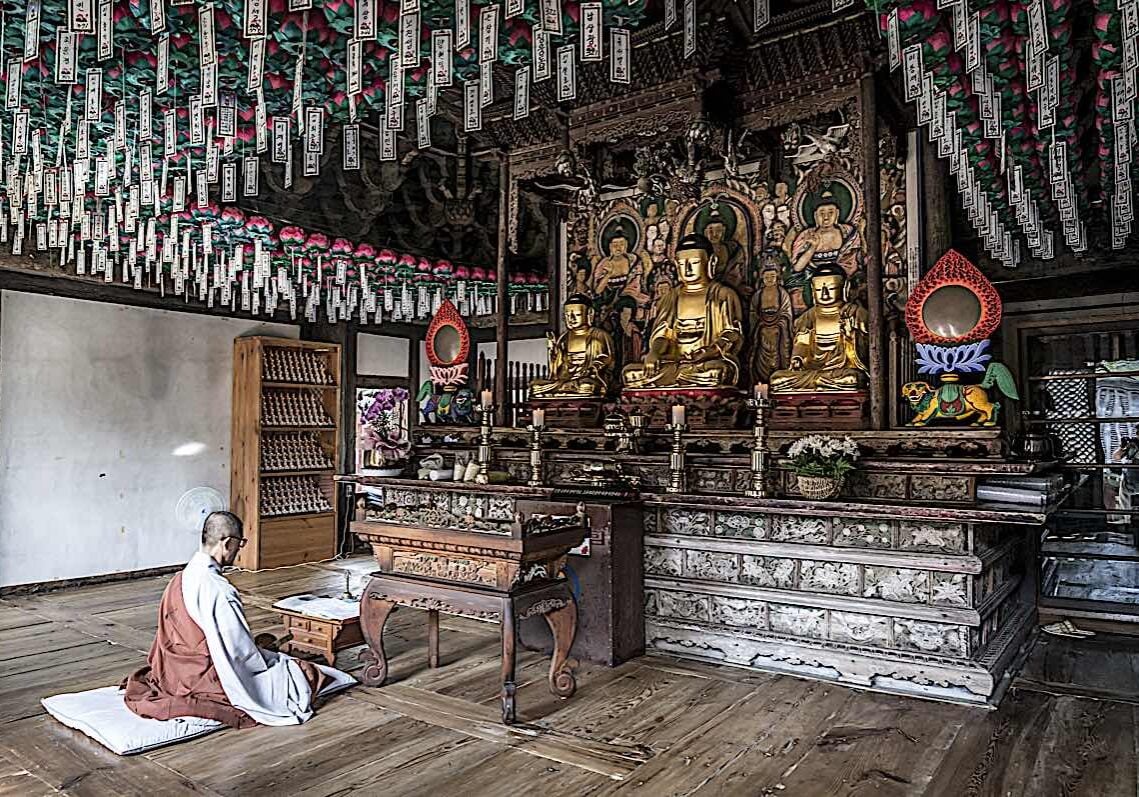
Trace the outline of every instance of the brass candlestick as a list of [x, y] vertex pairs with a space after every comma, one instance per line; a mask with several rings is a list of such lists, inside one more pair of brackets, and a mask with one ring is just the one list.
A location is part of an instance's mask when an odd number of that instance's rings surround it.
[[768, 447], [768, 420], [774, 402], [765, 398], [752, 398], [747, 401], [748, 407], [755, 411], [755, 422], [753, 431], [754, 439], [751, 459], [752, 487], [744, 492], [750, 497], [761, 498], [770, 497], [769, 475], [770, 453]]
[[474, 479], [477, 484], [489, 484], [489, 466], [491, 459], [491, 440], [494, 412], [494, 407], [491, 403], [480, 407], [481, 417], [481, 423], [479, 441], [477, 452], [478, 471]]
[[526, 484], [531, 487], [539, 487], [544, 485], [544, 480], [542, 454], [542, 426], [529, 425], [528, 429], [530, 433], [530, 441], [529, 445], [530, 455], [530, 477]]
[[633, 413], [628, 416], [630, 438], [630, 445], [632, 453], [640, 453], [642, 440], [645, 429], [646, 416], [639, 413]]
[[672, 493], [684, 493], [686, 488], [685, 467], [685, 458], [686, 454], [683, 436], [688, 427], [685, 423], [671, 424], [665, 428], [672, 434], [672, 444], [669, 462], [670, 466], [669, 481], [665, 491]]

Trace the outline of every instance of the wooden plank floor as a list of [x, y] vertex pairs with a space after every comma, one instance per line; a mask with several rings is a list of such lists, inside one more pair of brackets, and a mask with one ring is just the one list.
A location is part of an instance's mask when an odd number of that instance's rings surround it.
[[[441, 621], [442, 668], [426, 669], [425, 617], [415, 610], [399, 609], [387, 628], [392, 682], [381, 690], [359, 687], [331, 699], [305, 726], [225, 731], [138, 757], [119, 758], [46, 716], [38, 701], [47, 695], [113, 684], [143, 661], [154, 631], [159, 599], [166, 577], [0, 599], [0, 795], [159, 795], [508, 795], [778, 795], [1136, 795], [1139, 782], [1139, 640], [1102, 636], [1086, 641], [1041, 637], [999, 712], [892, 697], [788, 677], [648, 656], [613, 669], [584, 664], [578, 668], [578, 694], [565, 702], [547, 692], [543, 657], [527, 652], [520, 655], [518, 703], [521, 725], [508, 729], [497, 722], [498, 626], [452, 618]], [[242, 593], [254, 631], [281, 630], [269, 606], [280, 597], [307, 591], [339, 593], [348, 573], [358, 591], [373, 565], [360, 559], [230, 576]], [[359, 669], [358, 649], [342, 653], [338, 664], [349, 671]]]

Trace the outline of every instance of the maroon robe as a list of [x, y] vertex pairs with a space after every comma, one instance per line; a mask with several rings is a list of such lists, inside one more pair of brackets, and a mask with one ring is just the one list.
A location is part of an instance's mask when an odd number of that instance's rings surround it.
[[[163, 720], [179, 717], [194, 717], [215, 720], [234, 728], [252, 727], [259, 724], [246, 713], [233, 706], [224, 691], [210, 656], [205, 636], [187, 611], [182, 594], [182, 573], [177, 573], [166, 588], [159, 607], [159, 621], [154, 642], [148, 656], [148, 664], [126, 678], [121, 686], [125, 691], [124, 699], [128, 708], [140, 717]], [[309, 662], [298, 661], [315, 696], [327, 678]]]

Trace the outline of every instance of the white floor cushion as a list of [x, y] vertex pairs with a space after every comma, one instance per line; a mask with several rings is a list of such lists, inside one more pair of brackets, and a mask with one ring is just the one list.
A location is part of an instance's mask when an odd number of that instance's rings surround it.
[[[187, 717], [164, 720], [145, 719], [131, 712], [125, 705], [122, 692], [116, 687], [110, 686], [77, 693], [57, 695], [43, 699], [41, 703], [49, 714], [66, 726], [82, 732], [120, 756], [135, 754], [205, 735], [225, 727], [222, 723], [212, 720]], [[357, 683], [353, 677], [341, 671], [318, 664], [319, 668], [332, 680], [320, 690], [320, 697], [325, 697]]]

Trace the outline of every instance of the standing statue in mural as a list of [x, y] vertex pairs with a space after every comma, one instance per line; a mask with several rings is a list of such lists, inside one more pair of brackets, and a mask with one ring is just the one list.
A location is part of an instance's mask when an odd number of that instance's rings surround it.
[[737, 292], [714, 279], [717, 262], [712, 244], [704, 235], [692, 234], [684, 237], [677, 245], [677, 267], [679, 284], [670, 290], [661, 302], [649, 335], [648, 348], [643, 361], [626, 365], [622, 375], [625, 387], [637, 389], [731, 387], [738, 383], [740, 372], [738, 356], [743, 341], [741, 304]]
[[587, 257], [580, 255], [575, 255], [571, 257], [571, 269], [573, 281], [570, 291], [570, 295], [577, 295], [592, 296], [591, 275], [592, 268]]
[[647, 275], [644, 260], [634, 255], [624, 286], [621, 290], [618, 300], [630, 297], [636, 306], [641, 306], [648, 302], [650, 297], [646, 290]]
[[868, 381], [867, 353], [868, 349], [868, 321], [865, 309], [850, 299], [848, 277], [836, 263], [820, 266], [810, 281], [813, 300], [813, 306], [797, 318], [794, 327], [794, 340], [789, 368], [772, 373], [770, 382], [773, 393], [852, 392], [865, 388]]
[[563, 314], [566, 331], [555, 339], [550, 332], [547, 337], [547, 351], [549, 363], [549, 378], [532, 380], [530, 387], [531, 398], [587, 398], [604, 396], [611, 381], [613, 366], [613, 344], [608, 332], [593, 326], [594, 314], [589, 296], [571, 295], [566, 301]]
[[793, 309], [790, 295], [780, 282], [786, 258], [780, 250], [767, 249], [763, 254], [759, 288], [753, 296], [750, 311], [750, 318], [752, 331], [751, 374], [753, 381], [769, 383], [774, 372], [788, 368], [791, 360], [793, 329]]
[[617, 301], [616, 308], [617, 314], [616, 331], [619, 341], [620, 359], [622, 366], [632, 363], [640, 362], [644, 352], [644, 337], [642, 329], [636, 318], [638, 306], [630, 297], [624, 296]]
[[[774, 185], [774, 195], [768, 198], [761, 207], [760, 214], [766, 236], [776, 223], [782, 224], [784, 235], [791, 224], [791, 199], [787, 182], [780, 181]], [[778, 245], [782, 244], [781, 238]]]

